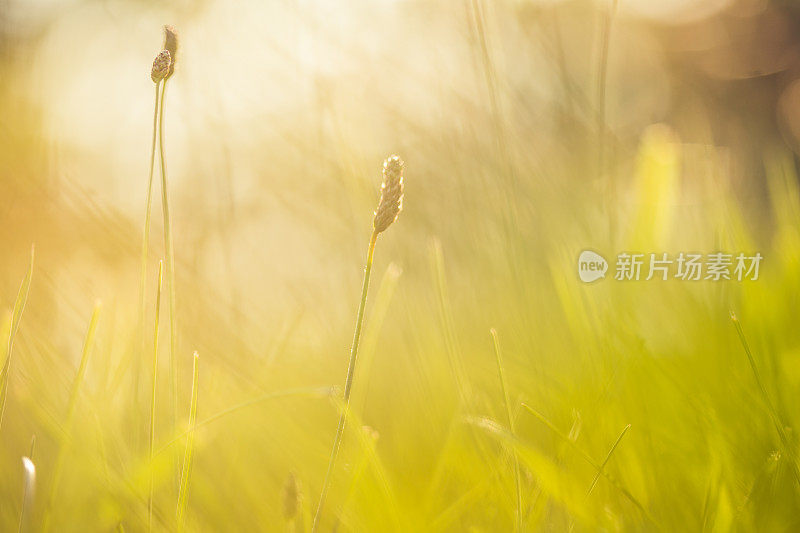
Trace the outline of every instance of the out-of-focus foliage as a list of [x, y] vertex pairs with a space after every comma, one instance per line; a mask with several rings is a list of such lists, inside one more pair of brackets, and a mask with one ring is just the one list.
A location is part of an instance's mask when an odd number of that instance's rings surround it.
[[[794, 155], [800, 126], [798, 107], [797, 7], [766, 1], [621, 2], [617, 8], [587, 1], [252, 1], [179, 2], [168, 8], [147, 2], [7, 1], [0, 12], [0, 303], [7, 311], [0, 329], [4, 356], [14, 303], [35, 241], [36, 259], [30, 291], [14, 344], [0, 436], [0, 530], [17, 528], [23, 499], [22, 457], [32, 454], [38, 487], [26, 517], [55, 531], [146, 530], [150, 476], [154, 477], [154, 529], [173, 530], [190, 401], [193, 350], [200, 352], [198, 412], [186, 521], [190, 531], [307, 530], [319, 493], [339, 413], [324, 391], [343, 382], [383, 157], [396, 152], [406, 161], [404, 212], [379, 239], [349, 422], [323, 525], [349, 531], [510, 531], [517, 507], [513, 456], [520, 460], [523, 520], [527, 530], [788, 530], [796, 528], [800, 497], [797, 444], [800, 337], [797, 316], [800, 287], [800, 200]], [[158, 188], [153, 212], [145, 348], [142, 352], [137, 289], [154, 91], [149, 72], [166, 22], [182, 32], [177, 68], [168, 85], [165, 124], [176, 262], [180, 413], [175, 429], [169, 403], [167, 306], [162, 301], [155, 460], [147, 461], [157, 262], [164, 257]], [[575, 262], [585, 248], [611, 259], [619, 252], [760, 252], [765, 258], [758, 281], [660, 281], [580, 283]], [[498, 330], [516, 434], [509, 432], [489, 328]], [[88, 325], [97, 300], [103, 301], [83, 376], [77, 380]], [[752, 352], [757, 380], [729, 312], [735, 312]], [[597, 469], [629, 423], [592, 490]]]

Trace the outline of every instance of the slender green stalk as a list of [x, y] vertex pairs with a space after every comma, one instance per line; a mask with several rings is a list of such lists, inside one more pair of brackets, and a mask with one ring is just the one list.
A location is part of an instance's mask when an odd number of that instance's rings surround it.
[[154, 330], [153, 337], [153, 352], [152, 385], [149, 436], [150, 485], [149, 491], [148, 510], [148, 530], [152, 530], [153, 492], [153, 481], [152, 462], [154, 453], [155, 437], [155, 426], [157, 379], [158, 359], [158, 341], [160, 310], [161, 294], [163, 279], [163, 261], [159, 261], [159, 269], [157, 293]]
[[755, 380], [774, 426], [785, 451], [791, 459], [792, 472], [796, 482], [800, 486], [800, 461], [787, 433], [781, 416], [777, 409], [771, 400], [760, 374], [754, 357], [740, 322], [734, 312], [730, 310], [730, 317], [735, 327], [741, 343], [745, 352]]
[[622, 431], [610, 449], [593, 479], [593, 480], [587, 492], [587, 495], [592, 494], [591, 493], [598, 481], [603, 472], [603, 470], [610, 459], [612, 455], [624, 436], [631, 427], [631, 424], [629, 424], [624, 427]]
[[[152, 195], [152, 190], [155, 160], [160, 89], [161, 87], [161, 80], [155, 83], [155, 93], [150, 161], [148, 182], [146, 198], [146, 208], [143, 231], [141, 257], [141, 268], [140, 289], [139, 293], [140, 301], [140, 320], [141, 342], [141, 353], [143, 358], [146, 348], [146, 336], [145, 323], [146, 317], [145, 302], [145, 298], [147, 275], [147, 263], [149, 247], [149, 237], [151, 217]], [[135, 372], [134, 403], [138, 398], [140, 367], [137, 363], [135, 366]]]
[[32, 245], [29, 268], [20, 286], [12, 313], [11, 321], [8, 340], [7, 340], [5, 361], [0, 372], [0, 427], [2, 427], [2, 422], [8, 390], [10, 366], [14, 342], [21, 318], [26, 304], [33, 272], [34, 260], [34, 248]]
[[178, 389], [178, 370], [176, 354], [177, 343], [176, 318], [175, 310], [176, 304], [175, 273], [173, 243], [168, 197], [168, 185], [166, 167], [164, 141], [164, 105], [167, 80], [164, 80], [160, 98], [158, 126], [162, 201], [164, 236], [164, 243], [166, 251], [166, 264], [168, 277], [169, 295], [170, 343], [170, 373], [173, 419], [173, 427], [177, 427]]
[[372, 366], [380, 337], [380, 333], [386, 318], [402, 269], [392, 262], [387, 269], [380, 283], [372, 305], [370, 321], [363, 334], [363, 338], [360, 344], [360, 355], [359, 372], [361, 386], [354, 391], [351, 400], [352, 409], [356, 412], [362, 412], [370, 387]]
[[578, 453], [581, 457], [601, 475], [605, 478], [631, 502], [642, 512], [644, 516], [654, 524], [658, 525], [654, 518], [640, 502], [624, 487], [612, 476], [603, 470], [601, 466], [571, 438], [562, 432], [543, 415], [527, 404], [521, 403], [522, 407], [546, 426], [574, 451]]
[[194, 449], [194, 442], [197, 413], [198, 383], [199, 369], [198, 364], [199, 356], [197, 352], [194, 352], [193, 361], [193, 377], [189, 429], [185, 451], [180, 483], [177, 510], [177, 523], [179, 531], [183, 529], [187, 505], [188, 489], [191, 472]]
[[355, 371], [355, 367], [359, 344], [366, 302], [375, 246], [379, 232], [373, 231], [369, 244], [362, 288], [353, 341], [350, 354], [343, 398], [344, 406], [341, 412], [330, 458], [323, 484], [320, 498], [314, 518], [312, 528], [312, 533], [318, 530], [319, 525], [335, 465], [345, 426], [346, 418]]
[[[511, 410], [508, 392], [506, 385], [498, 335], [495, 329], [491, 327], [490, 332], [492, 337], [498, 370], [499, 377], [502, 389], [508, 426], [512, 436], [516, 437], [515, 424]], [[523, 531], [522, 495], [520, 471], [519, 462], [516, 450], [512, 449], [516, 490], [517, 507], [516, 512], [517, 531]]]
[[63, 426], [63, 432], [61, 436], [53, 472], [52, 481], [50, 491], [42, 521], [42, 531], [48, 531], [55, 494], [58, 487], [67, 449], [67, 440], [70, 434], [74, 414], [82, 382], [85, 375], [89, 357], [93, 347], [101, 306], [99, 302], [95, 305], [86, 334], [79, 366], [76, 376], [73, 381], [68, 402], [67, 412]]

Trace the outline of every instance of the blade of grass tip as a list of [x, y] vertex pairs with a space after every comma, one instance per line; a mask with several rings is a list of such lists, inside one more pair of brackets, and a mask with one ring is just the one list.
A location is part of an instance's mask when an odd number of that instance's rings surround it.
[[52, 476], [52, 480], [42, 522], [42, 530], [47, 532], [51, 515], [53, 502], [59, 483], [67, 448], [66, 441], [71, 431], [72, 420], [76, 406], [81, 386], [86, 370], [89, 357], [93, 348], [97, 325], [102, 304], [98, 301], [95, 305], [86, 334], [79, 366], [77, 373], [72, 385], [65, 419], [63, 427], [64, 431], [60, 439]]
[[[145, 322], [146, 318], [145, 299], [147, 276], [147, 267], [149, 247], [149, 239], [151, 215], [153, 178], [154, 174], [155, 158], [159, 103], [159, 98], [161, 86], [160, 80], [155, 83], [155, 100], [153, 118], [151, 149], [148, 181], [146, 197], [146, 206], [143, 231], [141, 257], [141, 273], [139, 293], [140, 305], [141, 354], [144, 355], [146, 348], [146, 333]], [[140, 368], [137, 363], [135, 371], [134, 403], [137, 403]]]
[[730, 318], [734, 325], [748, 360], [749, 364], [763, 401], [764, 401], [771, 417], [773, 417], [773, 421], [779, 433], [783, 436], [783, 430], [781, 426], [777, 412], [770, 399], [751, 350], [745, 336], [740, 322], [734, 312], [730, 310]]
[[340, 416], [330, 458], [324, 479], [320, 498], [312, 525], [312, 533], [317, 531], [329, 488], [333, 471], [344, 431], [347, 410], [350, 398], [363, 320], [372, 266], [375, 247], [379, 233], [373, 230], [369, 243], [361, 294], [353, 340], [348, 366], [343, 399], [344, 407]]
[[0, 373], [0, 428], [2, 428], [2, 423], [8, 390], [10, 367], [15, 337], [20, 323], [27, 300], [33, 272], [35, 249], [32, 244], [29, 267], [27, 272], [21, 283], [13, 309], [10, 328], [6, 346], [6, 355], [4, 364]]
[[177, 428], [178, 390], [178, 370], [176, 350], [177, 351], [176, 298], [174, 252], [168, 196], [168, 184], [166, 168], [164, 140], [164, 122], [165, 94], [168, 83], [165, 79], [162, 86], [158, 117], [158, 138], [161, 178], [162, 206], [164, 234], [164, 243], [166, 251], [166, 268], [168, 277], [169, 295], [170, 343], [170, 374], [173, 420], [173, 428]]
[[[502, 360], [501, 351], [497, 330], [491, 327], [490, 332], [493, 342], [494, 350], [498, 371], [499, 378], [502, 390], [506, 416], [508, 425], [512, 436], [516, 437], [515, 425], [510, 406], [510, 402], [504, 374], [504, 368]], [[517, 455], [516, 450], [512, 449], [516, 490], [516, 509], [517, 531], [522, 531], [522, 497], [519, 461]]]
[[660, 526], [645, 507], [625, 488], [613, 477], [609, 474], [601, 469], [600, 465], [587, 453], [566, 435], [562, 432], [545, 417], [533, 408], [524, 402], [521, 406], [545, 425], [565, 442], [587, 462], [591, 466], [605, 478], [631, 502], [637, 507], [650, 522], [657, 526]]
[[21, 507], [18, 531], [21, 532], [30, 530], [30, 510], [32, 506], [35, 492], [35, 487], [36, 469], [35, 465], [30, 457], [22, 457], [22, 461], [24, 472], [23, 497]]
[[188, 497], [188, 491], [192, 465], [194, 450], [194, 442], [197, 411], [198, 387], [199, 365], [198, 366], [199, 354], [195, 351], [193, 355], [193, 376], [189, 428], [181, 475], [177, 509], [176, 512], [178, 529], [182, 530], [184, 526]]
[[600, 465], [600, 469], [598, 471], [595, 475], [589, 488], [586, 495], [592, 494], [591, 493], [599, 479], [606, 465], [617, 447], [624, 436], [631, 427], [631, 424], [627, 424], [614, 443], [603, 461]]
[[157, 292], [154, 329], [153, 336], [153, 355], [152, 378], [149, 438], [150, 480], [148, 506], [148, 530], [152, 530], [153, 492], [154, 484], [152, 468], [152, 464], [155, 440], [155, 425], [157, 381], [158, 359], [158, 340], [161, 296], [164, 266], [163, 261], [159, 261], [159, 268]]
[[518, 438], [511, 435], [507, 428], [493, 419], [485, 417], [467, 415], [464, 420], [469, 424], [479, 429], [486, 434], [499, 440], [504, 445], [513, 447], [518, 451], [520, 459], [535, 477], [542, 490], [567, 511], [568, 515], [578, 519], [583, 524], [587, 526], [594, 521], [585, 502], [580, 501], [579, 495], [581, 491], [575, 476], [566, 475], [565, 471], [559, 468], [551, 459], [531, 445]]
[[794, 448], [790, 443], [779, 414], [771, 400], [761, 377], [752, 352], [743, 330], [742, 326], [735, 313], [731, 309], [730, 318], [734, 325], [741, 343], [745, 352], [755, 380], [761, 395], [780, 440], [782, 446], [791, 459], [792, 469], [796, 481], [800, 486], [800, 464], [798, 464], [798, 458]]
[[87, 332], [85, 341], [77, 374], [73, 382], [68, 405], [67, 415], [66, 419], [68, 423], [72, 420], [77, 402], [81, 385], [85, 375], [89, 357], [93, 348], [97, 325], [101, 308], [101, 302], [96, 302]]

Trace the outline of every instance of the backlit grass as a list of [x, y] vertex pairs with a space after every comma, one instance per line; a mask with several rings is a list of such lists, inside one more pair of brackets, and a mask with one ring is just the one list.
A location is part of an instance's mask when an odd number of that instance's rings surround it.
[[[8, 190], [1, 285], [0, 358], [0, 530], [93, 531], [310, 531], [321, 508], [318, 531], [780, 531], [797, 529], [800, 504], [797, 391], [800, 386], [800, 196], [793, 158], [779, 146], [763, 155], [764, 185], [754, 197], [742, 160], [698, 130], [689, 141], [664, 121], [637, 116], [640, 125], [616, 134], [610, 125], [622, 87], [614, 79], [616, 12], [603, 6], [598, 57], [586, 69], [603, 71], [603, 82], [568, 79], [555, 101], [526, 99], [527, 63], [500, 61], [502, 39], [483, 1], [436, 20], [464, 40], [465, 51], [442, 47], [456, 68], [458, 83], [433, 83], [452, 74], [445, 60], [433, 77], [409, 48], [367, 60], [348, 48], [364, 77], [314, 79], [320, 96], [269, 115], [213, 101], [212, 78], [197, 82], [199, 57], [213, 45], [188, 31], [175, 72], [169, 76], [170, 107], [164, 107], [166, 81], [158, 82], [152, 150], [160, 158], [163, 215], [141, 225], [140, 212], [153, 191], [143, 179], [136, 181], [135, 214], [128, 214], [112, 194], [92, 196], [82, 186], [100, 171], [70, 163], [54, 186], [32, 139], [48, 131], [33, 119], [17, 117], [7, 94], [0, 101], [25, 141], [4, 159], [30, 172], [0, 175]], [[613, 260], [619, 252], [720, 252], [764, 255], [757, 281], [615, 281]], [[405, 206], [399, 222], [379, 237], [379, 254], [369, 253], [372, 287], [367, 300], [362, 258], [382, 180], [375, 163], [396, 150], [405, 160]], [[153, 88], [143, 68], [140, 107], [147, 115], [125, 123], [140, 138], [138, 175], [146, 174]], [[584, 285], [577, 276], [577, 255], [593, 249], [611, 262], [606, 279]], [[222, 92], [241, 90], [242, 69], [229, 69]], [[411, 40], [419, 19], [392, 20]], [[253, 54], [249, 75], [267, 77]], [[96, 151], [87, 161], [110, 161], [114, 155]], [[545, 48], [555, 70], [564, 59]], [[107, 107], [123, 106], [109, 90]], [[36, 264], [27, 254], [36, 240]]]

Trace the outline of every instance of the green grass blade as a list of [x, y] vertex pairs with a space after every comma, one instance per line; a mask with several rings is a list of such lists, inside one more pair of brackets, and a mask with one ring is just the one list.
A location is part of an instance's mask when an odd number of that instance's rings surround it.
[[526, 410], [540, 421], [558, 436], [601, 475], [605, 478], [631, 502], [635, 505], [649, 521], [656, 525], [658, 524], [646, 508], [625, 488], [613, 477], [602, 469], [600, 465], [571, 439], [561, 431], [545, 417], [526, 403], [521, 404]]
[[85, 338], [78, 370], [72, 384], [66, 415], [63, 426], [63, 431], [58, 444], [58, 451], [53, 469], [52, 480], [44, 514], [42, 521], [42, 531], [48, 531], [52, 508], [59, 484], [67, 449], [68, 441], [71, 431], [72, 421], [79, 396], [80, 388], [84, 378], [89, 359], [93, 346], [101, 308], [101, 304], [97, 301], [93, 311]]
[[2, 428], [2, 424], [8, 390], [10, 366], [12, 357], [14, 342], [28, 297], [34, 266], [34, 246], [32, 246], [29, 267], [27, 272], [20, 286], [13, 310], [8, 340], [7, 339], [5, 361], [0, 372], [0, 428]]
[[193, 361], [193, 377], [189, 427], [189, 432], [186, 445], [181, 475], [177, 509], [177, 522], [179, 531], [183, 529], [185, 521], [185, 517], [188, 500], [188, 492], [191, 473], [194, 450], [194, 441], [196, 425], [198, 393], [199, 362], [199, 356], [197, 352], [194, 352]]
[[792, 471], [797, 484], [800, 485], [800, 459], [797, 454], [795, 447], [790, 441], [779, 413], [777, 409], [770, 398], [761, 376], [752, 351], [744, 333], [741, 323], [734, 312], [730, 310], [730, 317], [736, 329], [740, 341], [747, 357], [749, 364], [763, 401], [767, 407], [768, 413], [774, 425], [785, 453], [787, 453], [791, 460]]
[[[505, 409], [506, 420], [512, 436], [516, 437], [515, 425], [511, 410], [509, 396], [504, 374], [504, 369], [498, 335], [496, 330], [493, 327], [490, 332], [493, 342], [494, 350], [498, 371], [499, 378], [502, 390]], [[516, 451], [512, 449], [516, 494], [516, 523], [518, 532], [523, 530], [522, 496], [519, 460], [517, 456]]]
[[617, 447], [624, 436], [631, 427], [631, 424], [627, 424], [614, 443], [603, 461], [600, 465], [600, 467], [593, 480], [587, 492], [587, 495], [591, 493], [600, 477], [606, 465]]

